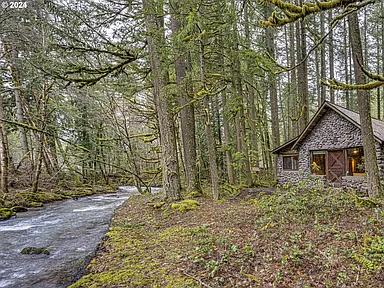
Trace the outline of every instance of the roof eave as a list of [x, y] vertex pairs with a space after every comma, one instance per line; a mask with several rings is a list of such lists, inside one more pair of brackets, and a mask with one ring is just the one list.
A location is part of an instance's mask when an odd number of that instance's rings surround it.
[[282, 149], [286, 147], [295, 142], [298, 137], [297, 135], [296, 137], [295, 137], [292, 139], [286, 142], [273, 150], [272, 151], [273, 154], [275, 154]]

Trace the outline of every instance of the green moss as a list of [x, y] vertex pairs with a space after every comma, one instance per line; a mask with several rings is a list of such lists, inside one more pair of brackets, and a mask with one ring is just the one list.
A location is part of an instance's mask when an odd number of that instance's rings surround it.
[[0, 208], [0, 220], [5, 220], [11, 217], [12, 215], [13, 217], [16, 213], [11, 210], [13, 209], [5, 208]]
[[181, 202], [177, 203], [173, 203], [171, 206], [173, 209], [178, 210], [181, 212], [183, 212], [189, 210], [193, 210], [197, 208], [200, 205], [198, 201], [190, 199], [185, 199], [187, 200], [182, 200]]
[[[91, 273], [83, 277], [69, 288], [94, 287], [199, 287], [198, 283], [182, 274], [176, 272], [173, 266], [175, 262], [179, 260], [182, 253], [183, 242], [190, 239], [186, 236], [190, 235], [187, 229], [179, 226], [167, 228], [163, 230], [152, 229], [138, 226], [129, 228], [120, 226], [112, 226], [109, 232], [107, 233], [108, 239], [103, 245], [103, 258], [92, 260], [89, 267]], [[100, 263], [108, 263], [107, 266], [103, 264], [99, 267]], [[171, 249], [168, 246], [176, 246]]]
[[37, 202], [38, 200], [35, 194], [30, 192], [22, 191], [23, 192], [19, 192], [14, 195], [14, 203], [19, 206], [29, 206], [27, 205], [31, 202]]
[[16, 193], [13, 199], [14, 204], [12, 205], [17, 206], [31, 206], [31, 202], [39, 202], [44, 203], [56, 201], [65, 199], [68, 198], [64, 196], [51, 191], [41, 191], [41, 188], [37, 193], [35, 193], [24, 191]]
[[48, 255], [50, 254], [49, 250], [43, 247], [42, 248], [32, 247], [26, 247], [22, 249], [20, 253], [23, 254], [43, 254]]
[[145, 226], [145, 223], [138, 222], [140, 223], [129, 223], [124, 226], [126, 228], [134, 228], [138, 227]]
[[252, 198], [247, 201], [243, 202], [242, 203], [250, 205], [258, 206], [259, 204], [259, 203], [258, 199]]
[[165, 203], [166, 202], [157, 202], [153, 203], [149, 203], [148, 202], [147, 207], [151, 207], [155, 209], [159, 209], [163, 207]]
[[4, 201], [4, 205], [3, 203], [2, 207], [6, 208], [10, 208], [15, 205], [13, 203], [12, 201]]
[[203, 196], [203, 194], [201, 192], [197, 191], [191, 191], [187, 196], [187, 198], [195, 198]]
[[31, 207], [43, 207], [43, 203], [41, 202], [30, 202], [29, 205]]

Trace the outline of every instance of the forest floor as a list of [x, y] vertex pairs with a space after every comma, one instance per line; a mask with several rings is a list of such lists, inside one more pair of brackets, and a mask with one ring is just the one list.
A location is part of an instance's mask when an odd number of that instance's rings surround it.
[[216, 202], [205, 196], [174, 205], [161, 202], [161, 196], [133, 196], [115, 212], [109, 232], [81, 279], [70, 287], [261, 287], [383, 287], [384, 275], [384, 205], [339, 190], [307, 189], [278, 190], [255, 193], [243, 192], [234, 197]]

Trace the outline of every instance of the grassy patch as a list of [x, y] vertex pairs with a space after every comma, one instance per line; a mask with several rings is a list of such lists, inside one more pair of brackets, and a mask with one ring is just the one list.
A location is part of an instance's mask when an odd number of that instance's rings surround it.
[[172, 208], [163, 202], [159, 208], [155, 209], [153, 196], [132, 197], [115, 214], [107, 240], [103, 243], [99, 252], [87, 268], [86, 275], [70, 287], [200, 287], [204, 286], [215, 287], [381, 287], [384, 276], [384, 236], [382, 228], [384, 223], [384, 208], [380, 201], [372, 203], [340, 190], [309, 189], [302, 187], [298, 189], [278, 189], [274, 192], [253, 194], [242, 192], [235, 198], [231, 198], [226, 201], [213, 201], [206, 197], [200, 197], [193, 210], [183, 209], [183, 213], [178, 212], [180, 206]]

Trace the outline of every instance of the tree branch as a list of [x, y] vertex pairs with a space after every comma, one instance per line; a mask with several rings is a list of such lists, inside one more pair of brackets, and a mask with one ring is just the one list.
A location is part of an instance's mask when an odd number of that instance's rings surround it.
[[273, 11], [271, 16], [266, 20], [259, 20], [259, 23], [264, 26], [271, 27], [280, 27], [304, 18], [309, 15], [322, 12], [327, 10], [344, 7], [348, 8], [357, 9], [369, 4], [376, 2], [378, 0], [369, 0], [360, 4], [356, 4], [360, 0], [336, 0], [321, 2], [316, 1], [316, 3], [306, 2], [302, 3], [302, 5], [297, 5], [293, 4], [280, 0], [265, 0], [263, 1], [272, 4], [281, 9], [281, 10], [287, 17], [278, 17], [276, 11]]

